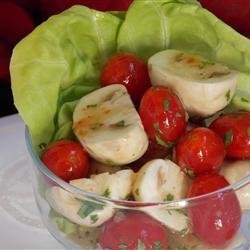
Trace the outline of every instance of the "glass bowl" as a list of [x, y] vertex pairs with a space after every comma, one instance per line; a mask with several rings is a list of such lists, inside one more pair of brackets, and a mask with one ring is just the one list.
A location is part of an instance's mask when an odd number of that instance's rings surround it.
[[[146, 203], [130, 201], [113, 200], [81, 190], [63, 181], [46, 168], [40, 160], [33, 147], [27, 127], [24, 134], [34, 173], [33, 181], [34, 195], [44, 223], [48, 230], [65, 248], [82, 249], [133, 249], [144, 250], [151, 249], [155, 250], [172, 249], [180, 250], [217, 249], [250, 249], [250, 207], [243, 206], [236, 197], [243, 191], [250, 193], [250, 175], [245, 177], [236, 183], [212, 193], [193, 198], [157, 203]], [[109, 232], [113, 225], [120, 225], [127, 217], [133, 218], [130, 228], [125, 231], [119, 226]], [[161, 229], [159, 239], [146, 246], [142, 240], [149, 241], [156, 228]], [[134, 237], [139, 224], [143, 220], [146, 229], [140, 232], [140, 236], [135, 241]], [[114, 242], [118, 243], [117, 247], [112, 247]], [[250, 199], [249, 194], [245, 199]], [[244, 203], [250, 204], [250, 200]]]

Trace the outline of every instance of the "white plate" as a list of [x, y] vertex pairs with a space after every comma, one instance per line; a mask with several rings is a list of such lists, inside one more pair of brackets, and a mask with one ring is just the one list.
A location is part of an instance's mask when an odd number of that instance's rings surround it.
[[39, 213], [34, 200], [31, 182], [30, 171], [32, 170], [29, 164], [24, 137], [24, 124], [18, 115], [13, 115], [0, 119], [0, 249], [63, 249], [63, 247], [50, 235], [40, 219]]

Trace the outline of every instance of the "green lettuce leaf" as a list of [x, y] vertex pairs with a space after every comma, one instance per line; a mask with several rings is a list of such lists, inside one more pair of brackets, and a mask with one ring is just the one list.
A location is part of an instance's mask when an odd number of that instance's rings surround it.
[[20, 114], [30, 130], [35, 148], [40, 153], [39, 145], [43, 145], [60, 138], [73, 138], [72, 127], [72, 113], [79, 98], [99, 87], [99, 76], [101, 68], [110, 56], [121, 51], [134, 53], [146, 60], [156, 52], [166, 49], [177, 49], [204, 56], [210, 60], [219, 62], [239, 71], [238, 85], [235, 97], [230, 105], [235, 109], [241, 109], [250, 111], [250, 41], [225, 24], [207, 10], [203, 9], [197, 1], [193, 0], [135, 0], [127, 12], [98, 12], [82, 6], [75, 6], [57, 15], [50, 18], [39, 26], [16, 46], [13, 52], [10, 67], [13, 93], [15, 104]]
[[[40, 151], [39, 144], [49, 144], [53, 137], [67, 137], [70, 133], [70, 123], [73, 106], [71, 103], [71, 111], [67, 106], [66, 102], [74, 102], [83, 95], [93, 90], [99, 86], [99, 73], [104, 63], [116, 50], [116, 43], [117, 33], [122, 22], [123, 15], [114, 14], [95, 11], [82, 6], [75, 6], [57, 15], [50, 18], [39, 26], [16, 46], [12, 55], [10, 68], [11, 74], [12, 88], [15, 104], [20, 114], [30, 130], [36, 150]], [[67, 114], [62, 114], [64, 109]]]
[[176, 0], [161, 0], [157, 1], [147, 0], [143, 1], [137, 0], [133, 4], [127, 13], [125, 20], [121, 26], [118, 38], [118, 51], [128, 51], [136, 54], [146, 60], [155, 53], [165, 49], [176, 49], [204, 56], [210, 60], [222, 63], [239, 72], [238, 85], [236, 93], [232, 103], [236, 108], [250, 111], [250, 41], [245, 37], [241, 35], [198, 4], [194, 1]]

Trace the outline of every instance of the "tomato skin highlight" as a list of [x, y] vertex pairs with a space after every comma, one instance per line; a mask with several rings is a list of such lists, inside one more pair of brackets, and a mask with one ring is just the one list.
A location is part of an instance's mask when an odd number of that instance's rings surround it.
[[180, 137], [184, 132], [187, 126], [186, 115], [185, 111], [181, 102], [174, 92], [168, 88], [159, 86], [149, 88], [145, 93], [142, 98], [139, 109], [139, 113], [146, 132], [151, 140], [157, 142], [166, 146], [167, 147], [171, 147]]
[[177, 163], [181, 168], [184, 172], [188, 173], [192, 177], [202, 174], [210, 172], [217, 172], [222, 164], [225, 157], [225, 151], [223, 142], [221, 138], [213, 131], [207, 128], [203, 127], [199, 127], [191, 130], [184, 135], [180, 140], [175, 149], [176, 159]]
[[210, 126], [210, 128], [220, 135], [224, 142], [226, 150], [227, 157], [236, 158], [250, 158], [250, 112], [236, 112], [224, 115], [215, 120]]
[[[138, 212], [127, 212], [118, 219], [115, 215], [112, 219], [105, 223], [104, 228], [99, 237], [99, 243], [102, 249], [108, 249], [117, 250], [124, 249], [128, 250], [143, 249], [158, 249], [167, 250], [167, 233], [165, 227], [155, 220], [149, 216], [145, 214]], [[144, 246], [144, 248], [139, 248], [140, 244]]]
[[144, 93], [151, 85], [149, 76], [147, 66], [142, 60], [134, 55], [126, 53], [122, 53], [124, 54], [119, 54], [115, 55], [108, 60], [106, 64], [102, 70], [100, 80], [102, 86], [107, 86], [111, 84], [123, 84], [127, 89], [134, 103], [137, 104], [140, 102], [141, 98]]
[[[212, 197], [204, 198], [200, 198], [197, 203], [192, 206], [192, 202], [191, 202], [188, 213], [193, 225], [194, 232], [202, 241], [206, 243], [210, 246], [217, 247], [226, 247], [229, 242], [234, 236], [237, 232], [240, 226], [241, 218], [241, 210], [239, 202], [236, 195], [233, 191], [229, 191], [224, 193], [218, 193]], [[193, 182], [189, 192], [189, 197], [197, 196], [218, 190], [225, 187], [229, 185], [229, 184], [224, 177], [217, 174], [208, 174], [197, 177]]]
[[87, 177], [88, 172], [90, 163], [89, 162], [89, 157], [87, 153], [80, 144], [74, 141], [65, 139], [61, 140], [55, 142], [48, 146], [44, 152], [41, 157], [42, 162], [55, 174], [62, 179], [67, 182], [74, 179], [82, 178]]

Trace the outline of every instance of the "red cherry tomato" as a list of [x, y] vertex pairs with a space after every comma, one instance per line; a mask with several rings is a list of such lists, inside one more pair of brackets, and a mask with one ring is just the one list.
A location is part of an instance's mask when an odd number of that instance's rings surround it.
[[[194, 204], [190, 203], [189, 214], [193, 227], [194, 233], [203, 241], [211, 246], [216, 247], [225, 247], [237, 232], [239, 228], [241, 219], [241, 209], [237, 197], [233, 191], [230, 191], [222, 193], [221, 192], [211, 197], [203, 197], [198, 200], [194, 201]], [[217, 174], [208, 174], [201, 176], [197, 177], [193, 182], [191, 188], [189, 192], [189, 197], [197, 196], [209, 193], [225, 187], [229, 185], [229, 184], [224, 177]]]
[[207, 128], [200, 127], [191, 130], [184, 135], [179, 142], [176, 147], [175, 151], [177, 164], [181, 167], [183, 171], [190, 175], [190, 177], [209, 172], [214, 172], [218, 171], [224, 159], [225, 155], [225, 151], [223, 142], [221, 138], [213, 131]]
[[142, 99], [140, 104], [139, 111], [140, 116], [145, 129], [150, 139], [158, 143], [167, 147], [171, 147], [179, 138], [184, 132], [186, 128], [187, 124], [185, 111], [181, 102], [177, 96], [168, 88], [162, 87], [152, 87], [147, 90]]
[[143, 249], [158, 249], [167, 250], [167, 234], [166, 230], [163, 225], [153, 219], [147, 215], [142, 213], [136, 212], [132, 212], [121, 214], [120, 212], [105, 224], [104, 228], [99, 237], [99, 243], [102, 249], [108, 249], [117, 250], [124, 249], [128, 250]]
[[149, 77], [148, 72], [147, 65], [139, 58], [134, 55], [130, 54], [117, 54], [109, 59], [103, 69], [101, 73], [101, 85], [106, 86], [112, 84], [123, 84], [127, 89], [134, 103], [139, 103], [142, 96], [147, 89], [151, 86]]
[[80, 144], [74, 141], [65, 139], [65, 140], [56, 141], [47, 147], [43, 154], [41, 158], [42, 161], [52, 172], [65, 181], [69, 181], [75, 179], [87, 177], [88, 172], [89, 168], [89, 156]]
[[235, 113], [231, 113], [220, 117], [213, 122], [209, 127], [213, 130], [223, 138], [226, 150], [227, 156], [235, 158], [250, 158], [250, 112], [237, 112]]

